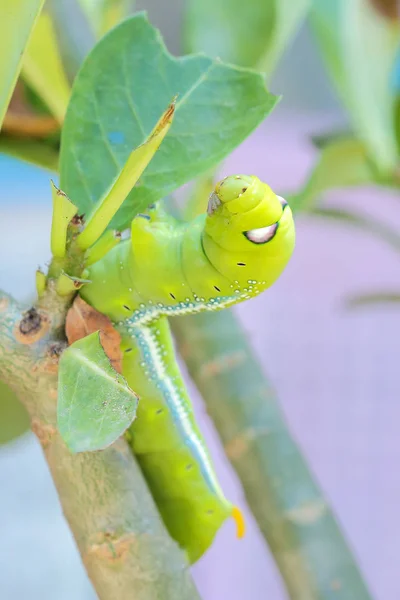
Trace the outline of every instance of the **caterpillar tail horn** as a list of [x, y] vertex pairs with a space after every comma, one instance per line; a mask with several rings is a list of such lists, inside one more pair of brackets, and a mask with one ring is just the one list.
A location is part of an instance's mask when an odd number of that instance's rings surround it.
[[245, 536], [246, 530], [246, 525], [244, 516], [242, 512], [237, 506], [233, 506], [231, 514], [235, 522], [236, 526], [236, 532], [237, 538], [241, 539]]

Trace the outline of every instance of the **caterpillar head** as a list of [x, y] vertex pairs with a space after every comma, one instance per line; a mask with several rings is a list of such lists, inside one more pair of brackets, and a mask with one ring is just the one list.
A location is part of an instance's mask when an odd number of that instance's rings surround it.
[[268, 253], [280, 252], [282, 247], [293, 249], [294, 239], [294, 225], [291, 211], [286, 201], [274, 193], [268, 185], [260, 181], [256, 176], [238, 175], [227, 177], [216, 184], [215, 189], [209, 199], [207, 211], [206, 230], [208, 235], [221, 247], [227, 250], [241, 250], [247, 252], [253, 252], [267, 251], [266, 247], [260, 248], [268, 244]]

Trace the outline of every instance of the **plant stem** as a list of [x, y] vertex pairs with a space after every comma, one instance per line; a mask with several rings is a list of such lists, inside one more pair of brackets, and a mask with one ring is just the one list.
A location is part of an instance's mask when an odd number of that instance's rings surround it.
[[64, 514], [71, 528], [89, 576], [101, 600], [196, 600], [198, 595], [190, 577], [188, 566], [176, 544], [169, 538], [139, 469], [124, 439], [120, 440], [102, 452], [70, 454], [56, 428], [57, 366], [59, 356], [66, 344], [62, 336], [66, 307], [50, 287], [40, 299], [40, 307], [23, 312], [13, 300], [4, 294], [0, 295], [0, 378], [12, 387], [28, 410], [32, 428], [40, 441], [57, 489]]
[[202, 395], [222, 440], [227, 454], [242, 483], [248, 503], [273, 554], [292, 600], [367, 600], [371, 598], [349, 548], [332, 513], [322, 495], [288, 429], [273, 391], [269, 385], [240, 325], [231, 311], [226, 310], [216, 314], [212, 313], [171, 319], [171, 324], [177, 339], [179, 350], [188, 367], [190, 374]]

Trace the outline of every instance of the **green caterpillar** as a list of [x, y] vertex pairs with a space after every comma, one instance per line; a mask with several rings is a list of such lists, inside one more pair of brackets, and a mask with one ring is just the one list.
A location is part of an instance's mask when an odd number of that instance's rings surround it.
[[89, 268], [88, 277], [92, 283], [80, 291], [84, 300], [111, 318], [122, 336], [123, 374], [140, 399], [137, 417], [131, 428], [131, 444], [170, 533], [186, 551], [191, 562], [196, 561], [209, 547], [222, 523], [231, 515], [236, 519], [239, 536], [244, 532], [240, 511], [226, 500], [217, 482], [209, 455], [194, 419], [192, 407], [177, 365], [167, 317], [207, 310], [218, 310], [257, 295], [271, 285], [282, 273], [294, 250], [295, 232], [291, 211], [287, 203], [256, 177], [240, 175], [226, 178], [217, 184], [209, 199], [207, 213], [188, 223], [179, 222], [158, 208], [150, 208], [146, 214], [137, 216], [132, 222], [131, 238], [120, 243], [103, 258]]

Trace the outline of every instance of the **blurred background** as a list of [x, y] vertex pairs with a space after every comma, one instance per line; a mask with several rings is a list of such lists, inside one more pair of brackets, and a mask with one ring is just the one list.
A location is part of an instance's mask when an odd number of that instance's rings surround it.
[[[292, 433], [338, 519], [374, 597], [379, 600], [399, 599], [400, 478], [397, 467], [400, 459], [400, 371], [398, 367], [400, 319], [400, 302], [378, 302], [350, 308], [347, 299], [356, 294], [400, 289], [400, 255], [386, 239], [337, 219], [323, 219], [320, 215], [298, 213], [297, 218], [297, 247], [289, 267], [270, 291], [235, 308], [257, 354], [276, 391]], [[95, 596], [81, 563], [75, 544], [62, 515], [58, 499], [36, 438], [29, 432], [0, 447], [0, 528], [3, 536], [0, 551], [1, 600], [93, 600]], [[348, 116], [332, 85], [308, 22], [304, 22], [287, 46], [268, 85], [271, 91], [284, 97], [272, 114], [222, 165], [218, 174], [249, 173], [264, 179], [278, 193], [292, 197], [306, 184], [320, 154], [310, 137], [348, 128]], [[34, 272], [50, 259], [49, 238], [51, 215], [50, 174], [44, 170], [0, 154], [0, 254], [0, 286], [27, 303], [34, 297]], [[210, 551], [192, 569], [204, 600], [287, 599], [277, 569], [249, 511], [245, 511], [249, 530], [244, 540], [236, 540], [233, 523], [225, 523]], [[400, 231], [400, 188], [367, 186], [332, 190], [318, 196], [318, 206], [347, 210]], [[135, 8], [148, 10], [151, 23], [159, 27], [171, 53], [181, 55], [184, 0], [138, 0]], [[194, 386], [188, 381], [202, 430], [209, 443], [224, 491], [236, 504], [245, 505], [242, 492]]]

